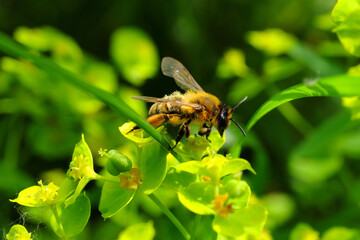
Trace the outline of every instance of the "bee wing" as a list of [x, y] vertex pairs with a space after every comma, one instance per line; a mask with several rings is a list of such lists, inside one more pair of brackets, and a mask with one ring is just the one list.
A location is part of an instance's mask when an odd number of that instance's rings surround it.
[[133, 99], [142, 100], [147, 102], [162, 103], [169, 103], [174, 104], [191, 107], [197, 110], [202, 110], [203, 108], [203, 106], [196, 104], [185, 103], [178, 101], [170, 99], [159, 98], [146, 96], [134, 96]]
[[177, 60], [173, 58], [169, 57], [164, 57], [162, 60], [161, 67], [163, 74], [167, 76], [171, 77], [175, 79], [177, 85], [181, 88], [185, 90], [187, 90], [204, 91], [194, 79], [185, 67]]

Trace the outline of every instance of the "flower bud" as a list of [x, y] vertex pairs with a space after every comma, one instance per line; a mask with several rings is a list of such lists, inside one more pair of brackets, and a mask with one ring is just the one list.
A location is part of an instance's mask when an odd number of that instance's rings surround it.
[[132, 161], [126, 156], [120, 153], [119, 151], [115, 150], [111, 150], [106, 154], [108, 155], [108, 159], [106, 163], [106, 168], [109, 173], [114, 176], [118, 176], [121, 172], [125, 172], [131, 170], [132, 166]]
[[241, 197], [246, 191], [247, 187], [247, 184], [243, 181], [241, 181], [233, 179], [228, 181], [225, 187], [227, 192], [229, 193], [230, 197], [235, 198]]

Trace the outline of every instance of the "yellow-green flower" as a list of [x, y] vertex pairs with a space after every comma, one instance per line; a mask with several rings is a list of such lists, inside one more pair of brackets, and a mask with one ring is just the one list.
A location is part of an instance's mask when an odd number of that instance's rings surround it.
[[204, 158], [201, 162], [202, 169], [202, 175], [204, 175], [212, 179], [216, 182], [220, 179], [222, 170], [224, 165], [229, 161], [226, 157], [225, 157], [221, 155], [217, 154], [213, 156], [208, 156]]
[[31, 235], [31, 233], [28, 233], [27, 229], [24, 226], [20, 225], [17, 224], [17, 225], [12, 226], [9, 232], [6, 236], [6, 239], [9, 240], [32, 240]]
[[229, 195], [230, 194], [226, 193], [223, 195], [218, 194], [215, 196], [215, 200], [214, 200], [210, 203], [214, 204], [213, 209], [218, 212], [218, 216], [225, 218], [231, 213], [234, 213], [234, 211], [232, 208], [232, 203], [228, 204], [225, 204], [226, 200], [228, 199]]
[[56, 202], [56, 198], [58, 194], [59, 187], [55, 185], [55, 184], [51, 182], [47, 185], [43, 185], [42, 181], [41, 180], [37, 183], [41, 186], [33, 186], [25, 189], [21, 191], [16, 199], [10, 199], [11, 202], [16, 202], [21, 205], [32, 207], [53, 206]]
[[140, 168], [133, 168], [126, 174], [128, 175], [120, 174], [119, 176], [121, 181], [120, 182], [120, 187], [122, 188], [126, 187], [127, 191], [129, 191], [129, 189], [135, 189], [135, 191], [138, 187], [138, 185], [142, 184], [141, 179]]
[[96, 174], [92, 168], [93, 167], [89, 165], [89, 159], [82, 154], [78, 155], [80, 156], [75, 156], [73, 159], [72, 164], [72, 168], [71, 166], [69, 175], [71, 178], [72, 176], [75, 181], [79, 179], [81, 179], [85, 176], [96, 177]]

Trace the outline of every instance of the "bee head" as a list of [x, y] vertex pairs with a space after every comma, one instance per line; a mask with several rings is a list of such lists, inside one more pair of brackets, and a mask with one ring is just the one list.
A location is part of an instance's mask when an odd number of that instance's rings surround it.
[[227, 129], [230, 123], [230, 120], [232, 116], [232, 109], [228, 106], [224, 104], [221, 104], [219, 107], [220, 112], [219, 113], [216, 120], [216, 126], [222, 138], [225, 129]]
[[246, 97], [238, 103], [235, 107], [231, 108], [228, 106], [224, 104], [222, 104], [219, 106], [220, 112], [218, 116], [217, 117], [216, 126], [219, 132], [221, 137], [222, 137], [225, 130], [226, 129], [227, 129], [230, 123], [230, 121], [234, 122], [239, 128], [242, 132], [245, 137], [246, 135], [246, 134], [244, 130], [242, 128], [236, 121], [232, 119], [232, 113], [235, 109], [236, 108], [248, 98]]

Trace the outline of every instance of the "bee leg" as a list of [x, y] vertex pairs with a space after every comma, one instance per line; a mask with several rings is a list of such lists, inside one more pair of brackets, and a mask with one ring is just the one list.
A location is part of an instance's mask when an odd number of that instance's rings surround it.
[[190, 125], [187, 125], [186, 128], [186, 133], [185, 131], [186, 138], [189, 138], [190, 134]]
[[[147, 120], [152, 126], [156, 128], [165, 123], [169, 121], [169, 122], [177, 124], [176, 123], [177, 120], [181, 118], [178, 114], [157, 114], [147, 118]], [[133, 127], [128, 133], [132, 132], [132, 131], [140, 129], [140, 127], [138, 126]]]
[[199, 130], [198, 134], [201, 136], [206, 136], [206, 139], [210, 142], [212, 141], [209, 139], [208, 138], [211, 132], [212, 125], [211, 127], [210, 125], [210, 127], [205, 124], [207, 123], [204, 123], [202, 127]]
[[188, 138], [190, 134], [190, 126], [191, 120], [186, 121], [188, 122], [183, 123], [179, 129], [179, 130], [178, 134], [175, 140], [175, 142], [176, 142], [174, 146], [169, 149], [172, 150], [177, 146], [177, 145], [180, 141], [184, 135]]

